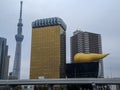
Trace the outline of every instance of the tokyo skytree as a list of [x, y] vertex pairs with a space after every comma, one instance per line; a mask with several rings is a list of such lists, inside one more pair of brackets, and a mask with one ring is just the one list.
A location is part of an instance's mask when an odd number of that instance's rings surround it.
[[21, 0], [20, 5], [20, 14], [19, 21], [17, 25], [18, 29], [17, 27], [17, 34], [15, 35], [16, 43], [16, 48], [14, 60], [13, 70], [12, 75], [13, 79], [20, 79], [20, 73], [21, 59], [21, 51], [22, 43], [24, 36], [22, 34], [22, 25], [23, 27], [22, 20], [22, 3], [23, 3]]

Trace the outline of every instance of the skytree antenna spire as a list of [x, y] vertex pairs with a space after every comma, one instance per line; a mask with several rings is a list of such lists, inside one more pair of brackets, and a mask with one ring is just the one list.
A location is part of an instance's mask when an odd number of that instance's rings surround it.
[[20, 10], [20, 19], [22, 19], [22, 5], [23, 1], [19, 2], [21, 3]]
[[21, 0], [20, 5], [20, 14], [19, 21], [17, 25], [18, 26], [17, 30], [17, 34], [15, 36], [16, 42], [16, 46], [15, 55], [13, 69], [13, 74], [12, 72], [13, 79], [20, 79], [20, 73], [21, 59], [21, 51], [22, 43], [24, 36], [22, 34], [22, 25], [23, 27], [22, 20], [22, 3], [23, 3]]

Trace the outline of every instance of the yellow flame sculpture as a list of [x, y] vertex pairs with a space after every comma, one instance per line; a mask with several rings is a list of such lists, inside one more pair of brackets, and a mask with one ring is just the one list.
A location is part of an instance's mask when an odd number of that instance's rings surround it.
[[84, 63], [97, 61], [101, 59], [102, 59], [108, 55], [110, 54], [101, 54], [93, 53], [87, 54], [81, 53], [77, 53], [74, 57], [74, 62], [79, 63]]

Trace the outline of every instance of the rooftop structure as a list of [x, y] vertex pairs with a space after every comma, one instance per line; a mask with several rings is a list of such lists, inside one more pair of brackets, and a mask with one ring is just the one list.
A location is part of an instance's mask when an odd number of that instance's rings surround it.
[[32, 24], [32, 27], [35, 28], [42, 27], [51, 26], [60, 25], [65, 31], [66, 29], [66, 25], [61, 18], [55, 17], [51, 18], [48, 18], [35, 20]]

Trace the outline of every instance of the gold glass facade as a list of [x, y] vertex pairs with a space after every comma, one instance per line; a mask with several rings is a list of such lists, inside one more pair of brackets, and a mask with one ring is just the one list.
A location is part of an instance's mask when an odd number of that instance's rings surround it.
[[65, 43], [65, 30], [63, 30], [63, 28], [59, 25], [54, 25], [56, 26], [51, 26], [41, 27], [33, 28], [32, 31], [32, 40], [31, 53], [31, 57], [30, 74], [30, 79], [38, 79], [39, 77], [50, 78], [61, 78], [65, 77], [65, 64], [66, 60], [64, 59], [66, 59], [65, 55], [66, 57], [65, 48], [66, 50]]

